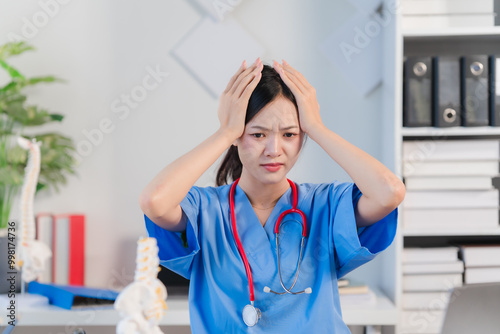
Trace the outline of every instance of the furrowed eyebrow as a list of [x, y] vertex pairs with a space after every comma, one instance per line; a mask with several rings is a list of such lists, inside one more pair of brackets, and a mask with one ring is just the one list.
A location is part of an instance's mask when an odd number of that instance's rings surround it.
[[[262, 126], [256, 125], [249, 127], [253, 129], [258, 129], [267, 131], [271, 131], [271, 129], [266, 128]], [[294, 125], [290, 126], [289, 126], [282, 128], [280, 128], [281, 131], [288, 130], [296, 128], [298, 128], [298, 126]]]

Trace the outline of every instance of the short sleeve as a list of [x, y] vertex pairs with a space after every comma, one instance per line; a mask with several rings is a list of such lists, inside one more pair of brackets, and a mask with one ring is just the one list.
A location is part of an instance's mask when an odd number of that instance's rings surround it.
[[185, 198], [181, 201], [180, 205], [187, 218], [186, 236], [187, 240], [187, 247], [185, 247], [181, 236], [182, 232], [175, 232], [169, 231], [157, 225], [148, 217], [144, 214], [146, 228], [149, 236], [156, 238], [159, 250], [159, 254], [160, 264], [182, 276], [187, 279], [190, 279], [193, 261], [200, 248], [198, 237], [199, 225], [200, 200], [201, 196], [199, 187], [193, 186], [188, 193]]
[[354, 209], [358, 201], [362, 194], [355, 183], [343, 183], [340, 185], [333, 184], [331, 197], [334, 202], [332, 206], [336, 210], [333, 212], [332, 233], [337, 273], [337, 277], [340, 278], [356, 268], [370, 261], [379, 253], [387, 248], [393, 241], [396, 233], [397, 225], [398, 209], [396, 208], [390, 213], [379, 221], [369, 226], [357, 228]]

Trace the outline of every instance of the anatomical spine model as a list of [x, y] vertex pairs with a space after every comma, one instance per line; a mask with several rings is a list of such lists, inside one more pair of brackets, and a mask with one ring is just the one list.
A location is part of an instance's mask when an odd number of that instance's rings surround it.
[[119, 311], [123, 319], [117, 325], [117, 334], [158, 334], [163, 333], [158, 326], [159, 322], [164, 315], [167, 308], [165, 301], [167, 297], [167, 293], [165, 285], [156, 277], [160, 269], [159, 263], [157, 242], [155, 238], [140, 238], [137, 243], [136, 267], [134, 281], [125, 288], [118, 296], [114, 304], [115, 309]]
[[22, 269], [22, 278], [24, 282], [30, 282], [38, 278], [39, 275], [43, 273], [46, 260], [53, 256], [49, 247], [41, 241], [35, 240], [35, 225], [33, 207], [35, 193], [39, 176], [41, 159], [40, 150], [41, 142], [37, 142], [35, 138], [31, 141], [22, 137], [18, 137], [17, 142], [23, 149], [28, 150], [28, 162], [26, 167], [21, 196], [21, 238], [18, 242], [17, 247], [17, 256], [16, 265], [17, 269]]

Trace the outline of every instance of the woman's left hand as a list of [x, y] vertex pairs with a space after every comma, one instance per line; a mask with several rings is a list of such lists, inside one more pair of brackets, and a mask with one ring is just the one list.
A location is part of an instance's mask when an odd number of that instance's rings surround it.
[[280, 75], [285, 84], [287, 85], [294, 95], [297, 103], [299, 115], [300, 126], [303, 131], [308, 134], [316, 127], [322, 125], [322, 122], [319, 111], [319, 105], [316, 96], [316, 90], [308, 82], [302, 74], [290, 66], [287, 62], [283, 60], [283, 66], [274, 60], [273, 64], [274, 68]]

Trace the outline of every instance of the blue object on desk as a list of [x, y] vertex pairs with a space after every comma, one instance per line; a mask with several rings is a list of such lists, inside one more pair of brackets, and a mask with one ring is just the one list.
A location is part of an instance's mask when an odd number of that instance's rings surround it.
[[107, 289], [92, 288], [83, 286], [67, 285], [62, 285], [47, 283], [41, 283], [35, 281], [28, 283], [28, 293], [39, 294], [43, 295], [49, 298], [49, 303], [69, 310], [74, 306], [89, 305], [94, 305], [113, 304], [119, 293], [115, 291]]

